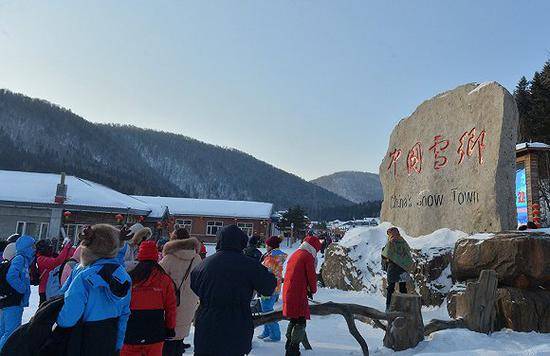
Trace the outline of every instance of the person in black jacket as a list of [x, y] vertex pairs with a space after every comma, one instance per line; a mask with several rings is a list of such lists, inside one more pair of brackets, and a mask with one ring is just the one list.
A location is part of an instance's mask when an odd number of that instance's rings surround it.
[[247, 242], [247, 235], [235, 225], [231, 225], [220, 231], [217, 237], [216, 253], [208, 257], [191, 272], [191, 288], [201, 301], [195, 317], [194, 351], [195, 355], [224, 356], [241, 356], [250, 352], [254, 329], [250, 305], [250, 301], [255, 290], [262, 295], [272, 295], [277, 283], [275, 276], [257, 261], [245, 256], [242, 252]]
[[258, 248], [260, 242], [260, 238], [257, 236], [251, 236], [248, 241], [248, 245], [243, 251], [245, 256], [252, 258], [258, 261], [261, 261], [262, 255], [261, 251]]

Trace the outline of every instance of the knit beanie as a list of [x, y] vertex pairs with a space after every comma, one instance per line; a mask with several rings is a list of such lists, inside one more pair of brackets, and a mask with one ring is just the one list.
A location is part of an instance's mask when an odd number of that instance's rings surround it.
[[137, 257], [138, 261], [153, 261], [157, 262], [159, 256], [157, 247], [155, 241], [150, 240], [146, 241], [145, 241], [140, 245], [138, 255]]
[[274, 249], [279, 248], [281, 241], [281, 239], [277, 236], [270, 236], [266, 241], [266, 245]]

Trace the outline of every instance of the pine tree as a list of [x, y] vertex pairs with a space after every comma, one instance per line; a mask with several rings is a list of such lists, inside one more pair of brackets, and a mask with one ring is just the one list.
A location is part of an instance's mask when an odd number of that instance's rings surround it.
[[541, 72], [536, 72], [531, 83], [531, 109], [529, 114], [533, 135], [533, 141], [550, 142], [550, 61], [547, 61], [544, 66]]
[[531, 109], [531, 95], [528, 81], [524, 75], [518, 83], [515, 90], [513, 94], [518, 108], [519, 114], [518, 142], [527, 142], [533, 139], [534, 133], [532, 130], [532, 125], [531, 120], [529, 116]]

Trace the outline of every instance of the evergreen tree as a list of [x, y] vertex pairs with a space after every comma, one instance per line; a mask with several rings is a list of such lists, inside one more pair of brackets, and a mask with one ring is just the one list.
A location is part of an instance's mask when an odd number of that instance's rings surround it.
[[305, 236], [307, 224], [308, 220], [306, 216], [305, 210], [299, 206], [295, 206], [290, 208], [285, 212], [280, 220], [277, 224], [278, 229], [282, 231], [286, 231], [290, 232], [292, 230], [294, 238], [301, 238]]
[[518, 142], [527, 142], [531, 140], [535, 134], [533, 130], [533, 126], [531, 120], [529, 116], [531, 109], [531, 95], [528, 81], [524, 75], [518, 83], [515, 90], [513, 94], [518, 108], [519, 114]]
[[531, 83], [531, 109], [528, 116], [530, 117], [530, 123], [532, 127], [531, 132], [533, 132], [533, 141], [550, 142], [550, 61], [547, 61], [544, 66], [541, 72], [536, 72]]

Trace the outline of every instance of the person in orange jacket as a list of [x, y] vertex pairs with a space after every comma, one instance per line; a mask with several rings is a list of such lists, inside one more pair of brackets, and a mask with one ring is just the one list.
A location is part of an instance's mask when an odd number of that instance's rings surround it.
[[139, 262], [129, 274], [132, 280], [131, 301], [130, 305], [131, 313], [127, 326], [124, 345], [121, 351], [121, 356], [161, 356], [165, 340], [175, 336], [177, 302], [173, 281], [158, 263], [158, 253], [156, 243], [150, 240], [141, 243], [137, 258]]

